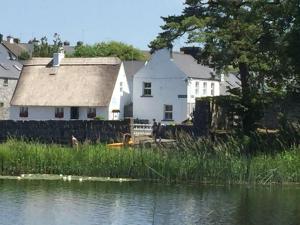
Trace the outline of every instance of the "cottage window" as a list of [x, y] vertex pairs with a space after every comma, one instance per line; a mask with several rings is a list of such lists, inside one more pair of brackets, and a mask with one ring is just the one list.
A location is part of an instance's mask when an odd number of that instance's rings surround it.
[[96, 108], [88, 108], [87, 115], [88, 118], [95, 118], [96, 116]]
[[60, 107], [59, 108], [55, 108], [55, 118], [63, 118], [64, 116], [64, 108]]
[[203, 82], [203, 95], [206, 96], [207, 94], [207, 82]]
[[164, 120], [173, 120], [173, 105], [164, 105]]
[[199, 81], [195, 82], [195, 95], [198, 96], [199, 94], [199, 82], [197, 82]]
[[123, 82], [120, 82], [120, 93], [123, 93]]
[[151, 83], [149, 82], [144, 82], [143, 85], [143, 96], [151, 96], [152, 92], [151, 91]]
[[4, 78], [3, 82], [3, 86], [8, 86], [8, 79], [6, 78]]
[[23, 117], [28, 117], [28, 107], [20, 107], [20, 111], [19, 116], [25, 118]]
[[211, 83], [211, 95], [214, 96], [215, 92], [215, 84], [213, 83]]

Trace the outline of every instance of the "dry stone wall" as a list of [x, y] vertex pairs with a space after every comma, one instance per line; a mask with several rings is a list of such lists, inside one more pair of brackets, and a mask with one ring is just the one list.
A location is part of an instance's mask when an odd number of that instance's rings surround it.
[[28, 140], [32, 140], [39, 141], [43, 143], [55, 143], [66, 144], [70, 143], [71, 137], [73, 135], [81, 142], [85, 141], [110, 143], [115, 142], [122, 140], [123, 134], [130, 132], [130, 120], [120, 121], [18, 121], [4, 120], [0, 122], [0, 141], [4, 141], [9, 138], [16, 138], [18, 139], [23, 138]]

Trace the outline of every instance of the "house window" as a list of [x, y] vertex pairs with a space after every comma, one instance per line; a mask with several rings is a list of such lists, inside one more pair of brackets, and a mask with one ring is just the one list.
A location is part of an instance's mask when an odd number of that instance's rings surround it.
[[123, 82], [120, 82], [120, 92], [123, 93]]
[[198, 96], [199, 94], [199, 82], [195, 82], [195, 95]]
[[171, 105], [164, 105], [164, 120], [173, 120], [173, 106]]
[[79, 107], [71, 107], [70, 112], [70, 119], [79, 119]]
[[4, 78], [3, 82], [3, 86], [8, 86], [8, 79], [6, 78]]
[[20, 107], [20, 111], [19, 116], [25, 118], [23, 117], [28, 117], [28, 107]]
[[211, 83], [211, 95], [214, 96], [215, 92], [215, 84], [213, 83]]
[[143, 96], [151, 96], [152, 92], [151, 94], [151, 83], [149, 82], [144, 82], [143, 85]]
[[203, 95], [206, 96], [207, 94], [207, 82], [203, 82]]
[[95, 118], [96, 116], [96, 108], [88, 108], [87, 113], [87, 118]]
[[0, 102], [0, 107], [4, 107], [4, 103], [2, 102]]
[[55, 118], [63, 118], [64, 116], [64, 108], [60, 107], [59, 108], [55, 108]]

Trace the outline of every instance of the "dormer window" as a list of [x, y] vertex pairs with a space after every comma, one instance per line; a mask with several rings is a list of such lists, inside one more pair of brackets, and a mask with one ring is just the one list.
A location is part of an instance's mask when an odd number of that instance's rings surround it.
[[143, 85], [143, 96], [152, 96], [152, 92], [151, 87], [152, 87], [151, 82], [144, 82]]

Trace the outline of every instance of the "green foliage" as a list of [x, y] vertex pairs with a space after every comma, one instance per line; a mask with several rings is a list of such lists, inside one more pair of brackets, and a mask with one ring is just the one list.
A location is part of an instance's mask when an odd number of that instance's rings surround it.
[[[210, 182], [213, 183], [244, 183], [249, 181], [255, 183], [288, 182], [300, 182], [300, 151], [299, 147], [282, 148], [281, 151], [272, 155], [265, 153], [261, 153], [256, 155], [251, 158], [250, 173], [247, 173], [247, 168], [248, 162], [243, 153], [246, 146], [250, 144], [253, 140], [248, 138], [237, 138], [229, 137], [225, 140], [220, 140], [213, 142], [208, 139], [197, 139], [180, 133], [180, 143], [170, 149], [111, 149], [103, 145], [90, 145], [86, 144], [80, 145], [78, 149], [53, 145], [47, 145], [36, 143], [27, 143], [22, 141], [10, 140], [0, 145], [0, 174], [5, 175], [36, 174], [58, 174], [88, 176], [107, 177], [117, 178], [121, 177], [125, 178], [158, 179], [165, 181]], [[267, 151], [270, 146], [264, 145]]]
[[92, 45], [80, 45], [76, 46], [75, 50], [74, 57], [104, 57], [113, 56], [118, 57], [122, 60], [145, 60], [145, 57], [141, 51], [133, 47], [133, 46], [122, 43], [120, 42], [113, 41], [109, 42], [103, 42]]
[[54, 35], [53, 44], [49, 44], [47, 38], [48, 37], [45, 37], [41, 38], [40, 43], [39, 45], [35, 44], [32, 56], [35, 57], [53, 57], [53, 53], [58, 53], [63, 44], [62, 43], [61, 39], [59, 34], [55, 33]]
[[18, 57], [19, 60], [27, 60], [31, 58], [30, 54], [26, 51], [22, 51], [20, 55]]
[[241, 103], [244, 109], [242, 113], [244, 133], [249, 133], [256, 128], [252, 125], [260, 119], [257, 104], [260, 98], [267, 92], [272, 94], [274, 90], [282, 92], [289, 90], [299, 90], [299, 62], [299, 51], [297, 51], [299, 43], [299, 18], [300, 12], [299, 1], [295, 0], [271, 1], [260, 0], [256, 1], [247, 1], [243, 0], [231, 1], [222, 0], [218, 1], [194, 0], [187, 0], [182, 15], [176, 16], [162, 17], [165, 23], [162, 27], [163, 31], [156, 39], [150, 43], [149, 47], [154, 51], [163, 47], [169, 47], [174, 40], [179, 37], [186, 35], [188, 43], [195, 43], [202, 47], [199, 57], [199, 61], [212, 67], [218, 71], [228, 71], [237, 69], [241, 80]]
[[95, 117], [95, 120], [105, 120], [104, 116], [99, 115]]

